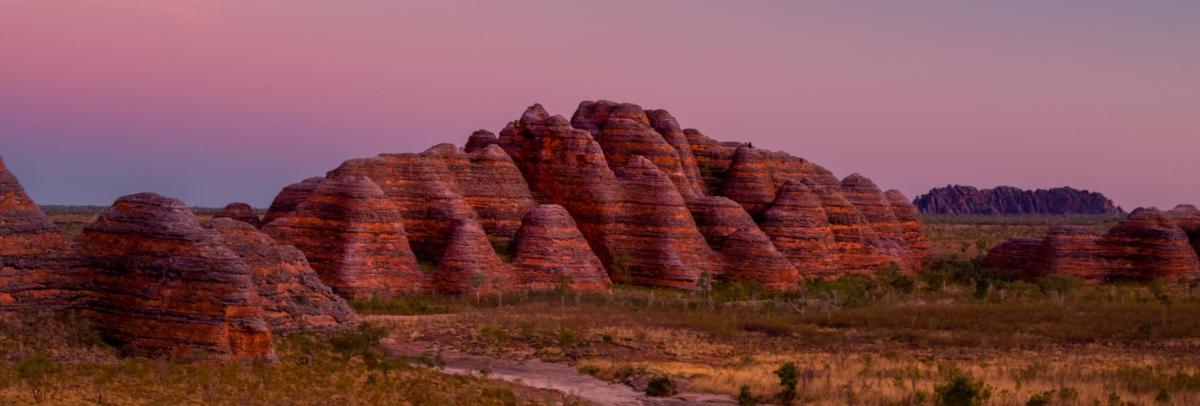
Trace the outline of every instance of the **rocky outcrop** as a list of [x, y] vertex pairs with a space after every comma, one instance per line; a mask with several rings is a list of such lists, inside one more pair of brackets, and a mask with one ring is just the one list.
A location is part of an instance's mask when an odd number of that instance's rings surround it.
[[213, 216], [213, 218], [228, 218], [246, 223], [256, 227], [261, 227], [262, 223], [252, 206], [246, 203], [239, 202], [235, 202], [227, 205]]
[[1190, 279], [1200, 276], [1200, 261], [1192, 247], [1185, 232], [1159, 210], [1152, 208], [1141, 208], [1134, 211], [1123, 221], [1108, 231], [1100, 241], [1105, 256], [1113, 268], [1108, 273], [1108, 279], [1143, 281], [1147, 281], [1157, 278], [1164, 278], [1169, 280]]
[[[326, 176], [331, 177], [358, 176], [367, 177], [378, 183], [389, 199], [394, 201], [401, 209], [412, 246], [422, 260], [437, 262], [442, 254], [457, 222], [462, 221], [478, 222], [491, 237], [503, 242], [511, 241], [519, 228], [521, 217], [536, 204], [529, 188], [517, 167], [503, 150], [495, 146], [485, 146], [467, 153], [450, 144], [441, 144], [419, 154], [382, 154], [377, 157], [347, 161]], [[450, 212], [456, 217], [443, 217]]]
[[[842, 182], [829, 171], [809, 161], [783, 153], [756, 149], [751, 144], [718, 142], [694, 130], [684, 130], [668, 111], [600, 100], [582, 102], [570, 120], [549, 114], [541, 105], [532, 106], [496, 136], [482, 129], [471, 134], [463, 150], [445, 143], [418, 154], [389, 154], [347, 161], [326, 175], [327, 180], [353, 176], [371, 178], [400, 209], [412, 250], [419, 259], [439, 269], [453, 238], [474, 225], [482, 228], [492, 251], [507, 260], [526, 214], [538, 204], [561, 205], [573, 219], [577, 229], [614, 281], [691, 289], [712, 279], [757, 280], [775, 288], [791, 288], [799, 275], [830, 277], [846, 272], [869, 272], [896, 263], [905, 272], [919, 268], [927, 250], [921, 225], [911, 205], [897, 191], [886, 196], [867, 178], [855, 175]], [[788, 213], [783, 207], [767, 217], [785, 183], [798, 181], [810, 195], [802, 213]], [[295, 209], [294, 201], [307, 191], [302, 185], [292, 185], [278, 199], [276, 213]], [[494, 274], [486, 264], [468, 271], [447, 264], [445, 275]], [[444, 291], [464, 291], [462, 277], [448, 276], [440, 289]]]
[[983, 269], [990, 274], [1008, 279], [1034, 280], [1046, 275], [1045, 264], [1041, 256], [1042, 240], [1030, 238], [1018, 237], [1001, 243], [991, 249], [983, 261]]
[[344, 299], [337, 295], [321, 281], [318, 275], [309, 265], [304, 254], [293, 246], [278, 243], [249, 224], [226, 218], [217, 218], [205, 223], [204, 227], [218, 232], [226, 245], [248, 265], [264, 312], [264, 318], [273, 333], [308, 332], [328, 332], [341, 330], [357, 324], [357, 316]]
[[708, 137], [696, 129], [684, 129], [683, 132], [687, 139], [703, 182], [708, 191], [717, 191], [721, 190], [728, 171], [731, 167], [734, 156], [739, 148], [749, 146], [745, 143], [729, 142], [719, 142]]
[[1193, 205], [1180, 205], [1166, 213], [1169, 218], [1188, 235], [1194, 249], [1200, 256], [1200, 210]]
[[612, 283], [603, 265], [593, 252], [566, 209], [558, 205], [540, 205], [531, 210], [525, 217], [515, 242], [512, 266], [517, 278], [517, 287], [527, 290], [551, 290], [565, 287], [579, 291], [604, 290]]
[[981, 190], [969, 186], [951, 185], [941, 188], [933, 189], [927, 194], [917, 197], [914, 203], [922, 213], [955, 214], [1121, 214], [1124, 212], [1110, 200], [1100, 193], [1066, 187], [1048, 189], [1026, 190], [1005, 186]]
[[298, 205], [308, 198], [325, 179], [321, 177], [308, 178], [300, 182], [286, 186], [274, 199], [267, 212], [262, 219], [261, 224], [265, 225], [270, 223], [276, 219], [290, 213], [295, 210]]
[[472, 133], [464, 147], [465, 152], [470, 153], [483, 149], [490, 145], [495, 145], [498, 143], [498, 139], [496, 135], [489, 131], [480, 129]]
[[714, 275], [719, 271], [714, 254], [699, 231], [682, 196], [673, 187], [671, 179], [649, 160], [635, 156], [626, 166], [618, 170], [617, 177], [621, 180], [625, 194], [616, 223], [611, 225], [610, 247], [621, 255], [613, 262], [628, 272], [626, 276], [632, 283], [656, 286], [693, 289], [704, 275]]
[[71, 260], [66, 253], [68, 246], [66, 238], [26, 193], [14, 175], [10, 173], [4, 163], [0, 160], [0, 319], [16, 317], [22, 313], [56, 310], [65, 306], [70, 302], [69, 294], [57, 281]]
[[293, 212], [266, 225], [262, 230], [278, 241], [295, 246], [306, 255], [308, 261], [324, 283], [341, 296], [352, 299], [394, 295], [424, 290], [428, 283], [428, 278], [421, 270], [409, 244], [400, 208], [372, 181], [364, 177], [344, 177], [324, 180]]
[[1045, 238], [1034, 245], [1023, 239], [1010, 241], [992, 250], [983, 262], [984, 270], [1002, 275], [1030, 279], [1050, 275], [1069, 275], [1096, 282], [1117, 280], [1146, 282], [1157, 278], [1172, 280], [1191, 280], [1200, 277], [1200, 260], [1187, 234], [1172, 217], [1154, 208], [1136, 210], [1102, 236], [1094, 234], [1083, 228], [1068, 226], [1053, 227]]
[[453, 230], [445, 251], [432, 274], [432, 284], [436, 292], [447, 294], [461, 294], [516, 290], [516, 280], [507, 264], [503, 263], [490, 244], [484, 231], [477, 223], [470, 221], [459, 221]]
[[897, 221], [892, 234], [902, 240], [908, 251], [909, 260], [914, 268], [919, 269], [928, 255], [929, 245], [917, 209], [903, 193], [897, 190], [889, 190], [884, 192], [884, 196], [890, 204]]
[[840, 268], [832, 226], [822, 206], [821, 200], [801, 181], [792, 180], [784, 184], [770, 208], [765, 213], [761, 228], [771, 238], [778, 250], [784, 254], [801, 274], [806, 277], [828, 277], [835, 276]]
[[688, 205], [697, 224], [709, 246], [719, 254], [720, 260], [719, 272], [714, 277], [719, 280], [735, 282], [754, 282], [774, 290], [791, 290], [797, 287], [801, 275], [785, 255], [778, 250], [772, 239], [758, 227], [750, 216], [739, 204], [723, 197], [703, 197], [692, 200]]
[[[685, 164], [694, 164], [681, 158], [680, 149], [687, 144], [673, 117], [661, 110], [654, 111], [655, 123], [670, 135], [678, 147], [668, 142], [664, 135], [651, 126], [650, 118], [641, 107], [630, 103], [617, 103], [603, 100], [595, 102], [582, 101], [571, 120], [571, 126], [589, 131], [600, 146], [607, 161], [612, 168], [626, 167], [635, 157], [641, 157], [652, 163], [670, 179], [685, 199], [703, 195], [699, 180], [698, 168], [685, 170]], [[690, 156], [690, 147], [686, 151]]]
[[232, 250], [225, 245], [218, 232], [202, 228], [190, 210], [180, 201], [153, 194], [138, 194], [120, 198], [93, 223], [85, 228], [78, 241], [79, 265], [72, 271], [73, 287], [81, 295], [77, 306], [83, 315], [96, 321], [95, 325], [106, 339], [127, 353], [152, 356], [167, 355], [182, 358], [272, 358], [274, 354], [271, 332], [249, 266]]

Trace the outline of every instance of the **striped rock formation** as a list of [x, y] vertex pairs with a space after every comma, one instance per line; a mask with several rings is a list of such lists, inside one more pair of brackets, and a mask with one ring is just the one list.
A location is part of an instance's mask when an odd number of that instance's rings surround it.
[[612, 283], [603, 265], [593, 252], [566, 209], [561, 206], [548, 204], [535, 207], [525, 217], [515, 242], [512, 266], [517, 279], [517, 286], [522, 289], [533, 290], [552, 290], [566, 287], [579, 291], [605, 290]]
[[262, 225], [267, 225], [276, 219], [294, 211], [298, 205], [308, 198], [325, 179], [321, 177], [311, 177], [297, 183], [286, 186], [282, 190], [274, 199], [267, 212], [264, 216], [261, 222]]
[[84, 316], [92, 318], [103, 336], [126, 353], [151, 356], [166, 355], [182, 358], [274, 358], [272, 335], [249, 267], [235, 252], [225, 245], [219, 233], [202, 228], [189, 208], [177, 200], [147, 193], [122, 197], [85, 228], [78, 241], [79, 265], [72, 271], [73, 287], [80, 296], [76, 306]]
[[70, 300], [70, 292], [64, 291], [58, 280], [69, 265], [70, 259], [65, 253], [68, 248], [67, 239], [54, 225], [26, 193], [14, 175], [10, 173], [4, 163], [0, 160], [0, 319], [12, 318], [24, 313], [58, 309], [66, 306]]
[[217, 218], [203, 224], [205, 228], [217, 231], [226, 245], [250, 267], [250, 275], [258, 290], [258, 294], [264, 313], [264, 318], [273, 333], [308, 332], [328, 332], [342, 330], [357, 324], [357, 316], [344, 299], [337, 295], [321, 281], [318, 275], [309, 265], [303, 253], [293, 246], [280, 244], [249, 224], [227, 218]]
[[[458, 269], [467, 264], [440, 266], [454, 238], [460, 243], [477, 225], [489, 244], [506, 259], [527, 213], [538, 204], [562, 205], [613, 281], [695, 290], [711, 279], [756, 280], [779, 289], [794, 287], [796, 277], [835, 277], [847, 272], [871, 272], [894, 264], [909, 272], [919, 269], [927, 250], [922, 227], [910, 203], [898, 192], [884, 194], [866, 178], [852, 174], [844, 182], [817, 164], [783, 153], [756, 149], [747, 143], [718, 142], [695, 130], [683, 129], [669, 112], [602, 100], [582, 102], [570, 120], [548, 113], [541, 105], [533, 105], [496, 135], [484, 130], [473, 132], [463, 149], [444, 143], [418, 154], [382, 154], [376, 157], [350, 160], [326, 175], [327, 180], [351, 176], [371, 178], [400, 210], [415, 256], [434, 267], [454, 270], [443, 275], [496, 274], [485, 263], [472, 270]], [[280, 195], [277, 212], [289, 211], [287, 203], [304, 194], [304, 185], [294, 185]], [[807, 196], [778, 199], [788, 181], [803, 187]], [[451, 276], [440, 290], [463, 291], [463, 277]]]
[[1052, 228], [1046, 237], [1035, 245], [1024, 239], [1015, 239], [993, 249], [983, 262], [984, 270], [1006, 276], [1032, 279], [1048, 275], [1069, 275], [1096, 282], [1117, 280], [1146, 282], [1158, 278], [1173, 280], [1192, 280], [1200, 277], [1200, 260], [1193, 244], [1180, 224], [1188, 225], [1187, 220], [1178, 220], [1176, 216], [1186, 215], [1186, 208], [1169, 215], [1152, 208], [1140, 208], [1131, 213], [1126, 219], [1101, 236], [1078, 227], [1062, 226]]
[[239, 202], [235, 202], [227, 205], [212, 217], [215, 218], [228, 218], [249, 224], [257, 228], [262, 226], [262, 222], [258, 216], [254, 211], [253, 207], [246, 203]]
[[444, 252], [432, 274], [432, 286], [436, 292], [446, 294], [462, 294], [517, 290], [518, 282], [508, 264], [503, 263], [492, 247], [485, 232], [475, 221], [459, 221], [453, 230]]
[[323, 281], [338, 294], [346, 298], [386, 297], [425, 289], [429, 280], [421, 270], [409, 245], [403, 219], [395, 201], [387, 197], [377, 184], [364, 177], [345, 177], [324, 180], [293, 212], [271, 222], [264, 227], [263, 231], [281, 243], [293, 245], [305, 254], [308, 261]]
[[1108, 231], [1099, 242], [1107, 259], [1113, 268], [1109, 272], [1109, 279], [1143, 281], [1147, 281], [1157, 278], [1172, 280], [1195, 278], [1200, 271], [1200, 261], [1185, 232], [1159, 210], [1152, 208], [1140, 208], [1135, 210], [1123, 221]]
[[837, 275], [839, 256], [834, 254], [836, 245], [833, 229], [818, 197], [801, 181], [791, 180], [784, 184], [771, 206], [764, 214], [762, 229], [771, 238], [778, 250], [784, 254], [801, 275], [808, 277], [829, 277]]
[[781, 290], [791, 290], [797, 288], [801, 273], [786, 256], [777, 249], [771, 238], [758, 227], [742, 206], [725, 197], [702, 197], [694, 199], [688, 205], [695, 220], [710, 247], [718, 253], [720, 261], [720, 269], [714, 277], [719, 280], [738, 282], [756, 282], [770, 289]]

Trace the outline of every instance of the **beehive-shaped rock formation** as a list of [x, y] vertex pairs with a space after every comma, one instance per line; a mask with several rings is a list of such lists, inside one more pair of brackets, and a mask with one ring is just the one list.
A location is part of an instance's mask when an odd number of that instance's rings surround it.
[[80, 294], [78, 306], [84, 315], [96, 320], [95, 324], [106, 338], [127, 353], [156, 356], [166, 354], [183, 358], [270, 358], [274, 356], [271, 334], [249, 266], [232, 250], [226, 246], [217, 232], [202, 228], [190, 210], [180, 201], [148, 193], [121, 197], [82, 232], [78, 244], [80, 262], [73, 272], [74, 287]]
[[213, 216], [213, 218], [228, 218], [246, 223], [255, 227], [261, 227], [262, 222], [258, 216], [254, 211], [253, 207], [246, 203], [239, 202], [235, 202], [227, 205]]
[[293, 246], [280, 244], [273, 239], [246, 223], [227, 218], [216, 218], [204, 224], [205, 228], [217, 231], [226, 245], [250, 267], [250, 275], [257, 288], [266, 321], [273, 333], [310, 332], [326, 332], [342, 330], [357, 324], [357, 316], [344, 299], [336, 294], [320, 280], [319, 276], [309, 265], [303, 253]]
[[267, 224], [263, 231], [278, 241], [295, 246], [303, 252], [322, 280], [338, 294], [347, 298], [365, 298], [421, 291], [427, 287], [428, 278], [421, 270], [409, 245], [402, 216], [396, 202], [388, 198], [375, 182], [363, 177], [344, 177], [324, 180], [293, 212]]
[[46, 216], [26, 193], [15, 177], [0, 159], [0, 319], [16, 317], [21, 313], [62, 308], [70, 301], [69, 292], [63, 290], [58, 281], [70, 260], [66, 253], [68, 246], [67, 239]]
[[604, 290], [611, 284], [610, 278], [598, 257], [593, 252], [566, 209], [560, 205], [538, 205], [526, 215], [516, 239], [512, 266], [517, 278], [519, 288], [533, 290], [551, 290], [566, 287], [577, 291]]

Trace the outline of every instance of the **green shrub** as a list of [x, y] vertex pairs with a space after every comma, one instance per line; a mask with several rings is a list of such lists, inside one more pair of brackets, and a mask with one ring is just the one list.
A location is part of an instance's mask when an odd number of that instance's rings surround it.
[[791, 405], [797, 396], [797, 387], [799, 375], [796, 367], [794, 363], [788, 362], [775, 371], [775, 375], [779, 378], [780, 382], [781, 390], [778, 396], [782, 405]]
[[756, 400], [751, 393], [748, 385], [744, 385], [739, 388], [739, 392], [736, 400], [739, 406], [753, 406], [757, 404]]
[[991, 397], [992, 388], [981, 381], [976, 380], [965, 374], [956, 372], [951, 374], [946, 382], [935, 386], [934, 397], [934, 404], [941, 406], [980, 406]]
[[645, 392], [648, 396], [655, 397], [662, 397], [673, 396], [678, 392], [674, 382], [669, 377], [660, 375], [651, 379], [647, 384]]

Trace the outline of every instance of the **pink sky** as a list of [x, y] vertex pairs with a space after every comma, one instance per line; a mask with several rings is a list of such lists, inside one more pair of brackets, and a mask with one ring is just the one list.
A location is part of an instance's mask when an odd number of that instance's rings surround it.
[[442, 141], [461, 144], [475, 128], [497, 131], [534, 101], [568, 117], [578, 101], [603, 98], [670, 110], [684, 124], [721, 139], [753, 141], [756, 146], [787, 151], [820, 163], [842, 177], [856, 171], [912, 196], [951, 182], [986, 187], [1003, 184], [1029, 188], [1067, 185], [1104, 192], [1126, 208], [1200, 201], [1200, 2], [1180, 1], [780, 1], [533, 2], [259, 1], [76, 1], [0, 0], [0, 153], [36, 200], [45, 204], [107, 204], [120, 195], [152, 190], [210, 207], [239, 199], [263, 207], [284, 184], [328, 171], [343, 160], [385, 152], [417, 152]]

